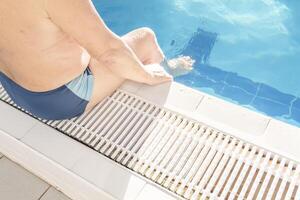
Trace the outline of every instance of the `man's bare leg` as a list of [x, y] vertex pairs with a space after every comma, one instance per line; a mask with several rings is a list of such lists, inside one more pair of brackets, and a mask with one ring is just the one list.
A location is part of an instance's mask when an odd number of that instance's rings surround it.
[[[147, 28], [140, 28], [126, 34], [122, 38], [129, 46], [134, 52], [143, 64], [159, 63], [163, 60], [164, 56], [162, 51], [158, 45], [156, 37], [154, 33], [151, 29]], [[125, 80], [121, 77], [117, 76], [106, 67], [94, 59], [92, 58], [89, 65], [94, 77], [94, 85], [92, 97], [85, 110], [87, 112], [107, 96], [111, 95]]]
[[147, 28], [140, 28], [128, 33], [122, 37], [123, 39], [131, 48], [141, 61], [144, 64], [160, 63], [163, 61], [164, 57], [163, 51], [161, 49], [157, 41], [155, 34], [151, 29]]

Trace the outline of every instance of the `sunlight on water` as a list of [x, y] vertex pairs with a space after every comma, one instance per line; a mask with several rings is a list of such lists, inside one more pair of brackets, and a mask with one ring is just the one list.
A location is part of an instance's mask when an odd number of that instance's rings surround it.
[[[300, 73], [300, 67], [298, 67], [300, 60], [299, 30], [296, 30], [296, 24], [299, 24], [297, 17], [294, 13], [300, 10], [300, 7], [289, 8], [288, 5], [280, 1], [268, 0], [253, 0], [234, 2], [236, 1], [206, 0], [192, 0], [188, 1], [182, 0], [175, 0], [178, 9], [185, 12], [188, 17], [197, 18], [199, 22], [203, 22], [201, 26], [204, 29], [218, 34], [217, 41], [211, 54], [209, 60], [211, 65], [216, 66], [222, 69], [238, 73], [255, 81], [262, 82], [271, 85], [284, 92], [297, 95], [300, 91], [298, 86], [300, 82], [295, 73]], [[200, 25], [196, 23], [192, 25], [196, 28]]]

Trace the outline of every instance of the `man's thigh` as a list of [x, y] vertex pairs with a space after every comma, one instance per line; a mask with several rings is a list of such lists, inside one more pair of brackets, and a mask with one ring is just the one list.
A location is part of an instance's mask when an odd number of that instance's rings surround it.
[[117, 76], [113, 73], [106, 67], [102, 65], [94, 59], [92, 58], [90, 62], [89, 67], [93, 75], [94, 81], [92, 96], [85, 110], [86, 111], [90, 110], [92, 108], [102, 100], [106, 97], [110, 95], [124, 82], [123, 78]]

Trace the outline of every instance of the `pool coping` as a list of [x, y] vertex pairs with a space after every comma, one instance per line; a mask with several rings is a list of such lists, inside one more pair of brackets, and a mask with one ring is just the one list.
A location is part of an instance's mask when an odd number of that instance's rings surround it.
[[[90, 169], [87, 163], [82, 159], [83, 155], [89, 155], [92, 160], [98, 160], [95, 164], [109, 166], [118, 165], [111, 171], [125, 177], [129, 176], [135, 180], [133, 187], [135, 191], [130, 190], [132, 199], [143, 199], [143, 192], [154, 184], [135, 173], [127, 171], [121, 166], [68, 137], [4, 103], [0, 101], [0, 112], [6, 114], [0, 117], [0, 151], [8, 157], [30, 171], [56, 187], [73, 199], [88, 200], [99, 199], [99, 197], [106, 199], [117, 199], [119, 194], [114, 194], [115, 190], [107, 192], [107, 186], [101, 186], [98, 179], [104, 176], [96, 171], [86, 172], [85, 169]], [[300, 128], [290, 125], [272, 118], [193, 89], [175, 82], [163, 84], [156, 86], [150, 86], [129, 81], [126, 81], [120, 89], [141, 97], [153, 103], [206, 124], [226, 133], [291, 159], [300, 163], [300, 150], [296, 147], [300, 141]], [[151, 190], [154, 194], [161, 192], [167, 196], [167, 199], [176, 199], [173, 195], [167, 191], [155, 185]], [[66, 149], [66, 152], [60, 152], [56, 149]], [[77, 153], [72, 154], [68, 149]], [[16, 120], [18, 120], [18, 126], [16, 126]], [[76, 162], [79, 167], [75, 168]], [[91, 173], [98, 176], [90, 175]]]

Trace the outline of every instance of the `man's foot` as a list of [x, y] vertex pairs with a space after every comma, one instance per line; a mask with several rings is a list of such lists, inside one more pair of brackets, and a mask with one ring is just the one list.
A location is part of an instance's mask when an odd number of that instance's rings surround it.
[[193, 66], [195, 62], [190, 56], [179, 56], [179, 57], [171, 59], [172, 60], [167, 61], [167, 66], [164, 66], [168, 72], [174, 76], [179, 76], [184, 75], [190, 72], [193, 68]]
[[168, 66], [173, 69], [180, 68], [187, 70], [192, 70], [193, 68], [193, 64], [195, 63], [195, 59], [194, 61], [190, 56], [180, 56], [176, 58], [174, 58], [168, 61]]

